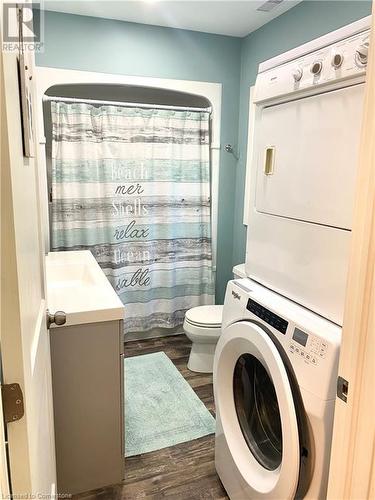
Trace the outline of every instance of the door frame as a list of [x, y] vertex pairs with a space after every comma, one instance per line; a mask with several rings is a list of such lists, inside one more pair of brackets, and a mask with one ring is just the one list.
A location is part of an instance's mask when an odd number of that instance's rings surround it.
[[[148, 87], [183, 92], [204, 97], [211, 103], [212, 110], [211, 117], [211, 143], [210, 148], [211, 152], [212, 214], [212, 244], [213, 268], [216, 272], [217, 252], [218, 207], [219, 185], [221, 115], [222, 97], [222, 84], [220, 83], [147, 77], [143, 77], [126, 75], [94, 72], [46, 67], [36, 67], [37, 83], [37, 107], [36, 111], [38, 126], [40, 133], [39, 143], [40, 147], [41, 170], [40, 174], [42, 183], [41, 191], [46, 193], [45, 200], [41, 200], [43, 218], [45, 222], [45, 227], [49, 227], [48, 216], [47, 181], [46, 172], [44, 123], [43, 114], [43, 97], [49, 88], [56, 85], [79, 84], [126, 85]], [[46, 252], [49, 252], [49, 235], [46, 233]]]
[[[375, 399], [373, 395], [374, 386], [375, 346], [375, 157], [375, 61], [375, 47], [373, 42], [370, 47], [365, 92], [364, 106], [353, 224], [351, 252], [347, 285], [341, 349], [339, 367], [339, 375], [348, 381], [347, 401], [337, 398], [336, 402], [329, 482], [327, 498], [334, 500], [343, 498], [352, 499], [361, 499], [375, 498]], [[373, 4], [371, 38], [374, 42], [374, 24], [375, 4]]]
[[[8, 498], [10, 495], [10, 484], [8, 470], [7, 448], [6, 437], [6, 432], [4, 420], [2, 397], [0, 397], [0, 498]], [[0, 52], [0, 108], [4, 109], [5, 104], [4, 91], [4, 86], [2, 66], [3, 63], [2, 58], [2, 52]], [[0, 136], [1, 145], [6, 144], [6, 131], [1, 125]], [[0, 395], [3, 382], [3, 378], [1, 358], [1, 353], [0, 355]], [[2, 331], [0, 327], [0, 347], [2, 342], [1, 335]]]

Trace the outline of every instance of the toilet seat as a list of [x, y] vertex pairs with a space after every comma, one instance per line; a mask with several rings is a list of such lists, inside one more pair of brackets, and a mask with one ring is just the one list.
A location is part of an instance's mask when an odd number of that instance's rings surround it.
[[223, 305], [207, 305], [195, 307], [187, 311], [185, 317], [185, 321], [191, 325], [199, 328], [216, 329], [220, 329], [222, 323]]

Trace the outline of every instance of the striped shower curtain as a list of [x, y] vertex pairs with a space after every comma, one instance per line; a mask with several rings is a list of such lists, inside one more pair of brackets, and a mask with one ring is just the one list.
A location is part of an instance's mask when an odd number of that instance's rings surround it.
[[124, 332], [143, 332], [156, 327], [172, 328], [182, 324], [186, 310], [195, 306], [213, 303], [214, 293], [211, 235], [209, 146], [209, 116], [207, 112], [175, 110], [133, 108], [108, 105], [98, 107], [84, 103], [51, 102], [53, 131], [52, 144], [52, 166], [51, 245], [53, 251], [90, 249], [125, 306]]

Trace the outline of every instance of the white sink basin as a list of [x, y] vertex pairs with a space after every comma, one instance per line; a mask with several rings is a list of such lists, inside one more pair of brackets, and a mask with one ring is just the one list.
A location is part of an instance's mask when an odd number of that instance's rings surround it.
[[58, 311], [65, 311], [67, 318], [66, 326], [79, 324], [123, 319], [124, 307], [117, 295], [90, 251], [70, 251], [68, 252], [50, 252], [46, 258], [47, 304], [51, 313]]

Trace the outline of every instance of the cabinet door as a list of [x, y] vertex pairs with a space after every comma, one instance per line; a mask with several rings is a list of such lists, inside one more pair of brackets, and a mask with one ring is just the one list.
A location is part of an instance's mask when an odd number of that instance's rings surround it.
[[270, 214], [347, 229], [351, 228], [354, 191], [356, 176], [363, 101], [364, 83], [350, 87], [265, 108], [262, 113], [259, 126], [256, 157], [257, 166], [256, 207], [258, 211]]
[[124, 424], [122, 348], [123, 326], [119, 321], [102, 322], [51, 328], [51, 348], [54, 406], [54, 417], [56, 433], [56, 449], [57, 477], [59, 492], [79, 493], [119, 483], [124, 479], [124, 441], [123, 432]]

